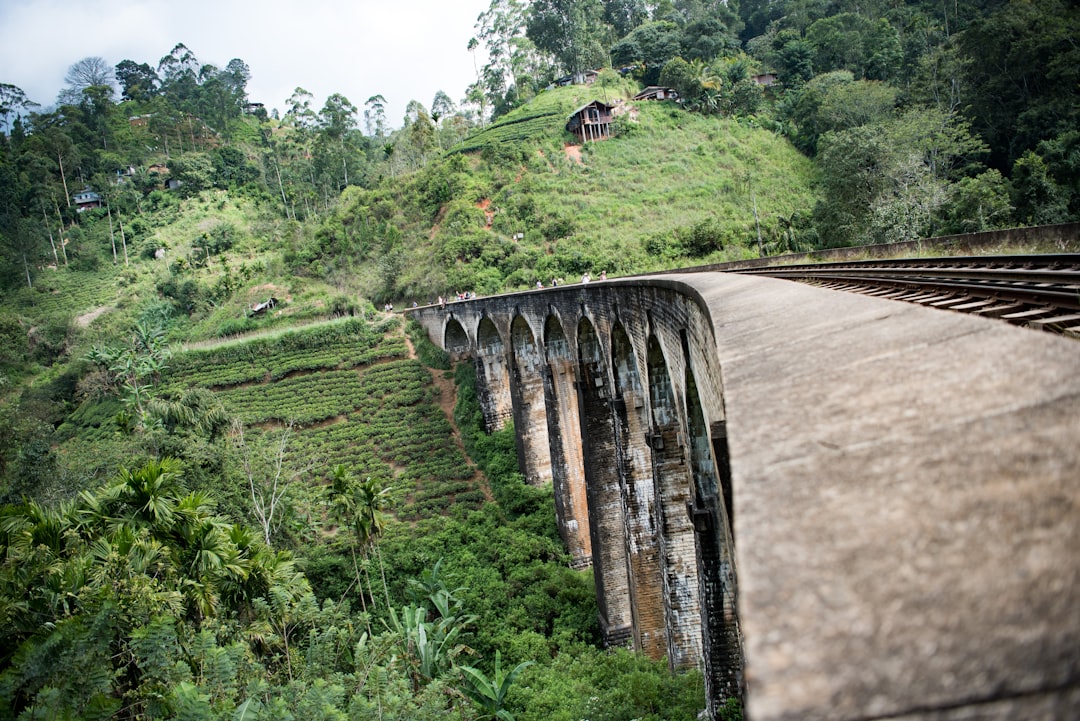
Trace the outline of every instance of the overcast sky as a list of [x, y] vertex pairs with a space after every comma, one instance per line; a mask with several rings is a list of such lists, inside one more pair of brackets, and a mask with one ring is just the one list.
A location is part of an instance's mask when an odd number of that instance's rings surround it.
[[473, 58], [466, 48], [478, 15], [489, 7], [488, 0], [0, 0], [0, 82], [19, 86], [30, 99], [46, 107], [54, 104], [68, 67], [82, 58], [99, 55], [112, 67], [125, 58], [154, 67], [178, 43], [184, 43], [202, 63], [224, 68], [231, 59], [240, 58], [250, 67], [249, 99], [284, 112], [286, 100], [298, 85], [314, 94], [316, 111], [331, 93], [341, 93], [362, 111], [366, 99], [380, 93], [387, 99], [388, 120], [393, 127], [401, 127], [405, 107], [413, 98], [429, 108], [436, 91], [443, 90], [457, 104], [476, 77]]

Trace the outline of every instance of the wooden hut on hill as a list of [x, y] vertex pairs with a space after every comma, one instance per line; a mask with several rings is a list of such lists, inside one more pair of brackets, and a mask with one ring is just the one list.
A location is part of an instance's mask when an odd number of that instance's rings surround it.
[[566, 125], [566, 130], [574, 135], [582, 142], [607, 138], [611, 136], [611, 124], [613, 120], [613, 106], [597, 100], [589, 103], [579, 108], [572, 113]]
[[674, 89], [669, 87], [655, 86], [649, 86], [634, 96], [633, 100], [637, 101], [648, 100], [679, 100], [678, 92]]

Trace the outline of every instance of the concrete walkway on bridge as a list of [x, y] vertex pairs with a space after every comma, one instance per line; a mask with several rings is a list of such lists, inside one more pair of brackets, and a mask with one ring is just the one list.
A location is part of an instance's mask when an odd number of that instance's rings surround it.
[[[502, 296], [414, 311], [435, 339], [509, 387], [540, 386], [538, 378], [588, 378], [577, 386], [581, 403], [603, 398], [592, 387], [621, 387], [619, 373], [638, 365], [643, 391], [625, 406], [670, 410], [648, 380], [693, 378], [708, 422], [724, 419], [731, 488], [731, 514], [747, 713], [751, 721], [1080, 719], [1080, 342], [995, 320], [762, 277], [709, 271], [612, 280]], [[656, 482], [658, 517], [689, 522], [666, 503], [659, 472], [688, 458], [677, 446], [689, 443], [682, 439], [650, 448], [655, 437], [634, 431], [640, 454], [653, 453], [653, 477], [633, 476], [646, 485]], [[556, 427], [542, 420], [549, 391], [534, 390], [532, 406], [515, 401], [519, 433], [577, 433], [576, 416], [548, 408], [548, 418], [567, 421]], [[619, 509], [613, 506], [577, 512], [595, 527]], [[704, 591], [700, 606], [706, 622], [727, 613]], [[526, 438], [534, 456], [546, 454], [548, 438]], [[598, 349], [624, 354], [605, 372]], [[705, 667], [721, 663], [696, 643]], [[679, 398], [691, 397], [688, 381], [674, 391]], [[590, 440], [584, 424], [572, 443]], [[566, 367], [552, 370], [552, 358], [565, 358]], [[585, 455], [593, 467], [606, 457]], [[649, 541], [627, 533], [630, 544]], [[607, 404], [618, 411], [617, 393]]]
[[746, 668], [748, 716], [752, 719], [1076, 719], [1080, 712], [1080, 343], [997, 321], [773, 279], [711, 273], [655, 280], [687, 284], [709, 308], [722, 372], [734, 493], [734, 531]]

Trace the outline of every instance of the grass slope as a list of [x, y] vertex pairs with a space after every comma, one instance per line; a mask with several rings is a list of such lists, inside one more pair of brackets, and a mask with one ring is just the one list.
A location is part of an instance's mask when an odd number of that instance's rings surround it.
[[[691, 114], [674, 104], [626, 100], [631, 90], [571, 87], [547, 90], [527, 105], [470, 137], [455, 152], [470, 153], [467, 164], [451, 157], [410, 179], [412, 194], [393, 193], [397, 225], [406, 239], [404, 267], [396, 283], [403, 296], [424, 299], [438, 290], [474, 288], [483, 293], [527, 286], [559, 276], [575, 276], [585, 271], [625, 274], [701, 262], [711, 262], [757, 256], [758, 225], [764, 242], [775, 247], [795, 217], [808, 214], [817, 197], [813, 164], [783, 139], [750, 123]], [[612, 138], [579, 146], [563, 127], [570, 113], [586, 101], [606, 98], [618, 107]], [[378, 210], [376, 201], [343, 208], [345, 223], [363, 223]], [[443, 181], [448, 189], [436, 203], [412, 201], [426, 189]], [[467, 173], [468, 183], [456, 178]]]

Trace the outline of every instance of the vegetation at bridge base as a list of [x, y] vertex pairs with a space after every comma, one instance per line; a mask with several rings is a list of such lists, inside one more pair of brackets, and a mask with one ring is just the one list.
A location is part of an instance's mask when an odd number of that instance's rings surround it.
[[[456, 418], [495, 501], [450, 502], [436, 512], [416, 513], [416, 500], [424, 487], [461, 499], [461, 481], [475, 472], [462, 455], [455, 471], [429, 462], [448, 455], [449, 425], [420, 428], [420, 417], [442, 416], [431, 400], [430, 371], [408, 358], [368, 358], [365, 348], [394, 347], [402, 326], [348, 318], [296, 331], [175, 353], [153, 390], [164, 395], [203, 382], [201, 392], [225, 399], [243, 391], [258, 399], [270, 387], [316, 376], [301, 370], [277, 373], [300, 357], [321, 358], [334, 375], [351, 370], [363, 385], [301, 394], [314, 410], [359, 394], [366, 423], [339, 422], [386, 438], [344, 467], [311, 467], [302, 448], [326, 429], [296, 425], [286, 433], [252, 426], [218, 435], [177, 426], [165, 447], [184, 452], [182, 458], [155, 460], [146, 445], [153, 425], [121, 434], [91, 425], [91, 403], [67, 431], [69, 442], [94, 443], [136, 463], [93, 485], [55, 505], [11, 497], [0, 513], [0, 610], [5, 653], [0, 659], [0, 714], [14, 718], [290, 718], [367, 719], [483, 718], [495, 708], [520, 720], [551, 718], [692, 719], [704, 706], [702, 677], [696, 672], [672, 675], [665, 663], [599, 647], [592, 573], [571, 570], [555, 529], [550, 489], [528, 488], [516, 470], [512, 428], [490, 436], [483, 432], [470, 364], [459, 365]], [[273, 468], [281, 439], [287, 440], [279, 522], [257, 525], [252, 496], [269, 488], [250, 486], [244, 468]], [[434, 444], [406, 469], [393, 470], [380, 460], [408, 430]], [[476, 689], [501, 678], [501, 691], [474, 702]], [[344, 361], [336, 351], [344, 339], [361, 352]], [[417, 484], [413, 501], [399, 486]], [[420, 378], [414, 387], [387, 380]], [[261, 380], [254, 382], [246, 366], [256, 366]], [[525, 662], [511, 682], [505, 675]], [[423, 408], [421, 416], [397, 412]]]
[[418, 359], [426, 366], [433, 369], [447, 371], [451, 370], [451, 364], [449, 354], [445, 351], [432, 343], [423, 327], [415, 321], [409, 321], [406, 330], [417, 354]]

